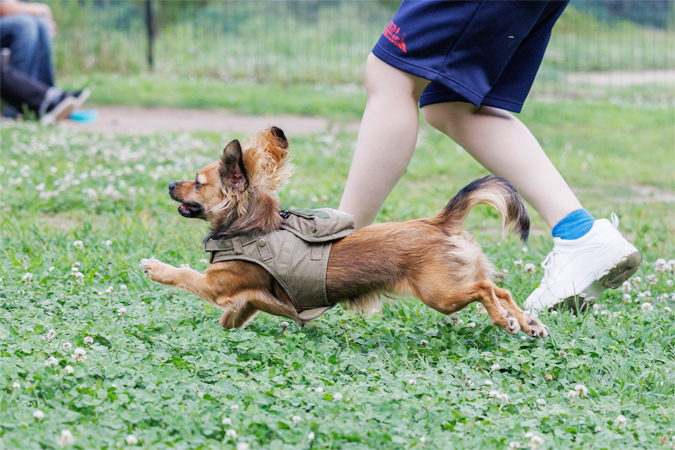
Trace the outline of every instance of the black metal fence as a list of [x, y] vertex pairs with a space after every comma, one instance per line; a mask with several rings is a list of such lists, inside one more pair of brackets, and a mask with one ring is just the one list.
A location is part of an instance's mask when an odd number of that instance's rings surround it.
[[[107, 72], [130, 74], [152, 71], [160, 75], [210, 77], [291, 83], [298, 82], [361, 83], [366, 56], [398, 6], [399, 1], [313, 0], [199, 0], [185, 1], [151, 0], [61, 0], [50, 3], [59, 26], [56, 44], [58, 70], [78, 73]], [[581, 90], [603, 95], [638, 89], [652, 96], [672, 98], [675, 81], [675, 25], [674, 0], [578, 0], [572, 2], [557, 25], [535, 87], [539, 92], [572, 93]]]

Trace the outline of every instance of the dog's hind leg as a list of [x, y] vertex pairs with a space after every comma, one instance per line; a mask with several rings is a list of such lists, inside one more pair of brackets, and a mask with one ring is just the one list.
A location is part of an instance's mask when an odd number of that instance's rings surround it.
[[259, 310], [256, 308], [249, 302], [245, 300], [234, 302], [224, 311], [219, 320], [219, 322], [223, 328], [227, 329], [236, 328], [242, 328], [256, 315]]
[[510, 334], [516, 334], [520, 329], [520, 325], [517, 319], [513, 317], [502, 305], [495, 294], [494, 285], [491, 281], [485, 280], [476, 283], [458, 291], [451, 292], [447, 289], [443, 290], [436, 287], [432, 289], [426, 287], [416, 293], [421, 300], [428, 306], [444, 314], [449, 314], [460, 310], [464, 308], [468, 305], [476, 301], [480, 302], [486, 309], [491, 319], [492, 324], [501, 328]]
[[524, 313], [513, 300], [509, 291], [505, 289], [495, 286], [494, 289], [496, 295], [503, 308], [505, 308], [509, 313], [511, 315], [517, 319], [523, 332], [529, 336], [534, 337], [546, 337], [548, 334], [545, 326], [539, 321], [525, 314]]

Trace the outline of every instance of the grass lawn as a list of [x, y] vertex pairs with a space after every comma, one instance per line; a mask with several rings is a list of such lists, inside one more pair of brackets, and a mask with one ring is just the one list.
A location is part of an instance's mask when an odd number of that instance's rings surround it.
[[[171, 134], [137, 137], [116, 137], [84, 134], [77, 131], [3, 122], [0, 170], [0, 449], [59, 448], [63, 429], [73, 435], [73, 448], [214, 448], [289, 449], [390, 449], [507, 448], [511, 442], [539, 448], [666, 449], [675, 445], [675, 309], [672, 269], [657, 270], [657, 259], [675, 259], [674, 173], [675, 108], [552, 101], [530, 103], [520, 118], [530, 126], [591, 213], [604, 218], [614, 211], [621, 217], [621, 229], [643, 253], [644, 263], [630, 287], [605, 294], [594, 311], [576, 316], [564, 311], [541, 314], [551, 336], [538, 342], [521, 335], [511, 337], [491, 326], [488, 318], [471, 305], [452, 321], [410, 298], [388, 304], [381, 315], [362, 317], [337, 307], [305, 328], [280, 326], [284, 319], [261, 314], [244, 330], [224, 331], [217, 322], [219, 312], [200, 298], [147, 281], [137, 263], [148, 256], [202, 270], [207, 267], [200, 243], [207, 229], [203, 223], [181, 219], [167, 191], [168, 182], [192, 178], [196, 170], [217, 157], [230, 136]], [[410, 168], [386, 204], [378, 220], [401, 220], [436, 214], [458, 189], [486, 172], [446, 138], [424, 127]], [[284, 207], [336, 206], [348, 171], [355, 135], [288, 136], [298, 170], [281, 195]], [[466, 224], [504, 275], [503, 283], [521, 303], [543, 275], [539, 265], [552, 245], [543, 221], [533, 214], [533, 234], [527, 247], [512, 237], [500, 242], [499, 220], [493, 210], [478, 206]], [[317, 99], [297, 98], [311, 113], [324, 113]], [[535, 264], [535, 274], [527, 273], [517, 261]], [[75, 360], [77, 347], [87, 352]]]

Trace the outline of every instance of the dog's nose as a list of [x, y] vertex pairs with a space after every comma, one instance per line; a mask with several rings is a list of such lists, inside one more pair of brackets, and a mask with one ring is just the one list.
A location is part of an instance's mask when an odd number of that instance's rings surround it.
[[173, 182], [169, 184], [169, 191], [172, 192], [175, 190], [176, 186], [176, 182]]

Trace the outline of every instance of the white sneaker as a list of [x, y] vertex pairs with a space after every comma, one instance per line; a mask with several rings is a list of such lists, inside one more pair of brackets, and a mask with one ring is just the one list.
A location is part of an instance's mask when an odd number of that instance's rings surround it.
[[541, 265], [545, 270], [544, 277], [539, 286], [530, 294], [525, 303], [525, 308], [540, 310], [565, 302], [568, 307], [575, 307], [575, 297], [580, 303], [596, 301], [605, 289], [618, 287], [636, 272], [642, 259], [639, 251], [622, 236], [618, 229], [618, 217], [612, 212], [612, 222], [606, 219], [596, 220], [588, 233], [579, 239], [569, 240], [554, 238], [554, 248]]

